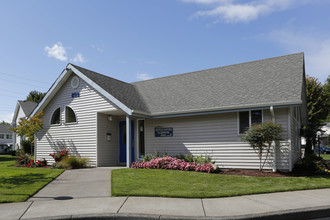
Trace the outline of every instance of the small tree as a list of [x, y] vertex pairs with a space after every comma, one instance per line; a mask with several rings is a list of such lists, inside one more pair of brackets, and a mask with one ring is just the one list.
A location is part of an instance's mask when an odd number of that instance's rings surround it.
[[25, 138], [31, 143], [34, 144], [34, 134], [39, 131], [43, 128], [42, 122], [45, 120], [41, 119], [42, 115], [43, 116], [43, 111], [39, 112], [33, 116], [28, 118], [21, 118], [19, 122], [19, 125], [15, 128], [11, 128], [12, 132], [13, 131], [20, 136], [22, 140]]
[[[245, 136], [242, 137], [242, 140], [249, 143], [253, 149], [257, 152], [259, 158], [260, 164], [259, 170], [263, 171], [262, 170], [269, 156], [273, 140], [274, 141], [278, 141], [282, 140], [281, 133], [282, 131], [283, 133], [283, 128], [279, 125], [275, 123], [270, 122], [266, 122], [259, 125], [254, 125], [247, 131]], [[262, 164], [263, 155], [266, 151], [266, 156], [264, 161]]]

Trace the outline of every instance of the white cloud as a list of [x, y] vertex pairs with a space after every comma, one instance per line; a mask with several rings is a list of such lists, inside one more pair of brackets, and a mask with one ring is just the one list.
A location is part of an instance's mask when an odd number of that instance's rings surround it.
[[12, 122], [13, 116], [15, 114], [11, 113], [3, 113], [5, 114], [0, 114], [0, 122], [4, 121], [10, 123]]
[[64, 47], [63, 47], [61, 42], [59, 42], [50, 47], [47, 46], [43, 49], [47, 52], [48, 56], [49, 57], [53, 57], [61, 61], [65, 61], [69, 58], [66, 55], [67, 52], [66, 51]]
[[146, 73], [138, 73], [136, 77], [138, 78], [136, 79], [143, 80], [147, 80], [155, 78], [151, 76]]
[[305, 52], [305, 58], [306, 74], [317, 77], [323, 84], [330, 73], [330, 37], [325, 35], [320, 34], [315, 32], [310, 32], [304, 31], [304, 33], [300, 32], [296, 32], [289, 29], [279, 30], [273, 31], [267, 35], [268, 39], [278, 43], [290, 53], [299, 52]]
[[290, 8], [296, 0], [256, 0], [243, 3], [237, 3], [236, 4], [237, 0], [182, 0], [183, 2], [201, 4], [210, 6], [212, 9], [208, 10], [197, 11], [192, 17], [196, 18], [201, 17], [215, 17], [216, 21], [223, 21], [228, 23], [249, 22], [257, 19], [262, 16], [278, 11], [286, 10]]
[[83, 63], [87, 61], [83, 56], [81, 53], [77, 53], [77, 55], [71, 60], [74, 62], [78, 62]]
[[103, 53], [105, 51], [101, 48], [96, 46], [97, 45], [92, 44], [91, 47], [99, 52]]

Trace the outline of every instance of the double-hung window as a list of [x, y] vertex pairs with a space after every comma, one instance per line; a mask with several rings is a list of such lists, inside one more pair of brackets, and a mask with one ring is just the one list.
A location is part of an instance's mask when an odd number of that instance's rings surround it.
[[261, 124], [262, 122], [262, 110], [252, 110], [254, 111], [249, 111], [239, 112], [239, 134], [243, 134], [248, 130], [251, 125], [257, 124]]

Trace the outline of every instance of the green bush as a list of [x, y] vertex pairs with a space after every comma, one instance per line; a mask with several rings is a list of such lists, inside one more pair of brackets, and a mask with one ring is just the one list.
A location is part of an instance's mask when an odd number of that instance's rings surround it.
[[28, 140], [21, 140], [21, 146], [24, 152], [30, 154], [33, 152], [33, 144]]
[[317, 156], [312, 154], [307, 154], [306, 156], [296, 163], [293, 169], [293, 172], [302, 172], [311, 173], [315, 173], [316, 169], [316, 166], [315, 161], [320, 161], [318, 160], [322, 159]]
[[186, 155], [181, 154], [177, 156], [175, 156], [176, 158], [185, 160], [185, 162], [195, 162], [199, 164], [209, 163], [213, 163], [213, 164], [216, 162], [212, 161], [212, 160], [210, 156], [204, 155], [206, 156], [201, 155], [195, 156], [191, 154], [184, 154]]
[[147, 162], [153, 159], [158, 158], [163, 158], [169, 156], [167, 155], [169, 154], [165, 153], [156, 152], [153, 156], [153, 154], [142, 155], [142, 157], [141, 157], [143, 162]]
[[10, 153], [11, 156], [16, 156], [16, 150], [11, 150]]
[[56, 163], [56, 165], [51, 166], [55, 168], [66, 169], [75, 169], [84, 168], [88, 167], [88, 160], [87, 158], [83, 158], [74, 156], [68, 156], [61, 160], [61, 161]]

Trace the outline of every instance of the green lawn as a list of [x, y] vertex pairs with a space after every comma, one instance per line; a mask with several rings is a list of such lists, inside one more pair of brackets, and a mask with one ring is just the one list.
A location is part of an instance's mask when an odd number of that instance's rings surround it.
[[253, 177], [203, 173], [168, 170], [144, 169], [119, 169], [112, 171], [111, 184], [111, 188], [112, 196], [152, 196], [169, 197], [200, 198], [223, 197], [264, 193], [323, 188], [330, 188], [330, 176], [300, 177]]
[[325, 160], [330, 160], [330, 154], [321, 154], [321, 157]]
[[0, 156], [0, 203], [7, 202], [22, 202], [24, 201], [34, 194], [40, 189], [59, 175], [63, 172], [63, 170], [53, 169], [31, 168], [8, 167], [15, 164], [15, 157], [9, 156]]

